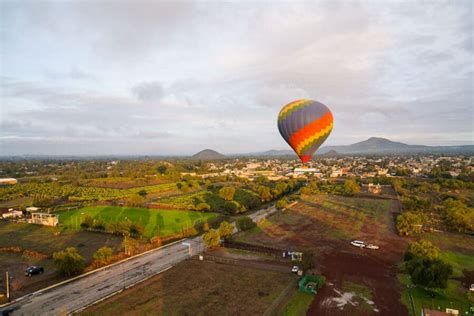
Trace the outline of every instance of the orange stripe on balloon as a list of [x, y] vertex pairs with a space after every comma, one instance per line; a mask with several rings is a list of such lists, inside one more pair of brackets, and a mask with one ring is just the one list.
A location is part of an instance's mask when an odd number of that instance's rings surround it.
[[295, 148], [303, 141], [312, 135], [319, 132], [333, 122], [333, 118], [332, 113], [328, 111], [320, 118], [305, 126], [296, 132], [290, 137], [289, 142], [292, 147]]

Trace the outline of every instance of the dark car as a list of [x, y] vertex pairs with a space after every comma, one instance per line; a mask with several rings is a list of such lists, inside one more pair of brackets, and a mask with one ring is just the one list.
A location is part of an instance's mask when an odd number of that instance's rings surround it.
[[0, 315], [3, 316], [7, 316], [12, 315], [13, 312], [19, 308], [20, 307], [7, 307], [3, 309], [0, 309]]
[[30, 266], [25, 270], [25, 274], [26, 276], [30, 276], [44, 273], [44, 269], [43, 267], [35, 266]]

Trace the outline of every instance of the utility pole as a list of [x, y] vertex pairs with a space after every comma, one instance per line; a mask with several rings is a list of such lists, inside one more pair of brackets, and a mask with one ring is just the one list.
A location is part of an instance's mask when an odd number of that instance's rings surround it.
[[6, 292], [7, 300], [9, 303], [10, 299], [10, 295], [9, 282], [9, 274], [7, 270], [6, 275]]

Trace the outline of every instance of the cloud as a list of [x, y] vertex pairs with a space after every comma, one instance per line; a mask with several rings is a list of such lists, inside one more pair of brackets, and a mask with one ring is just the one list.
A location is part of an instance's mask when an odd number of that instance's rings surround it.
[[132, 88], [132, 92], [139, 100], [146, 101], [153, 101], [160, 100], [164, 95], [164, 90], [162, 86], [159, 82], [144, 82], [142, 83], [137, 85]]
[[42, 152], [127, 153], [192, 153], [207, 146], [225, 152], [246, 152], [287, 147], [278, 134], [275, 120], [280, 108], [290, 101], [301, 98], [315, 99], [329, 105], [336, 119], [335, 126], [327, 144], [346, 144], [374, 136], [383, 136], [410, 143], [421, 141], [427, 144], [460, 143], [472, 142], [473, 92], [472, 7], [470, 1], [439, 1], [427, 3], [385, 3], [362, 1], [279, 2], [275, 4], [235, 2], [192, 2], [115, 1], [94, 3], [68, 2], [2, 2], [0, 63], [2, 67], [0, 82], [0, 151], [9, 153]]

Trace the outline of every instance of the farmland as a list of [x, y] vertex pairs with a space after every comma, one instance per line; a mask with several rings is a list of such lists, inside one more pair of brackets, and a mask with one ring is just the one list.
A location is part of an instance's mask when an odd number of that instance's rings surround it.
[[175, 234], [185, 229], [193, 228], [194, 223], [198, 220], [205, 221], [216, 216], [216, 214], [210, 213], [203, 213], [192, 211], [151, 209], [127, 207], [107, 206], [93, 206], [74, 210], [58, 212], [60, 224], [67, 230], [71, 230], [76, 231], [80, 230], [80, 224], [86, 216], [90, 216], [95, 219], [103, 221], [106, 223], [117, 222], [128, 220], [144, 228], [144, 236], [150, 238], [154, 236], [164, 237]]
[[[327, 195], [303, 195], [301, 201], [289, 209], [271, 216], [259, 224], [259, 228], [238, 235], [237, 240], [251, 243], [313, 252], [316, 257], [316, 270], [326, 277], [328, 285], [324, 287], [318, 292], [309, 309], [309, 313], [328, 315], [364, 315], [382, 313], [393, 315], [406, 315], [408, 309], [399, 302], [402, 290], [396, 279], [396, 265], [402, 260], [406, 242], [395, 234], [393, 227], [393, 214], [399, 207], [397, 201]], [[380, 249], [375, 251], [350, 247], [349, 240], [359, 239], [379, 245]], [[294, 302], [296, 308], [301, 308]]]
[[143, 190], [148, 194], [156, 194], [168, 192], [174, 192], [176, 189], [176, 183], [168, 183], [139, 187], [135, 187], [127, 189], [118, 189], [103, 187], [79, 186], [68, 184], [62, 185], [58, 183], [26, 183], [24, 184], [17, 184], [12, 186], [0, 187], [0, 199], [5, 201], [27, 197], [47, 199], [62, 199], [66, 198], [70, 201], [99, 201], [125, 198], [138, 193]]
[[171, 315], [262, 315], [293, 278], [292, 275], [278, 272], [257, 270], [245, 267], [225, 265], [207, 261], [189, 260], [181, 263], [169, 270], [92, 307], [83, 312], [82, 315], [146, 315], [150, 314]]

